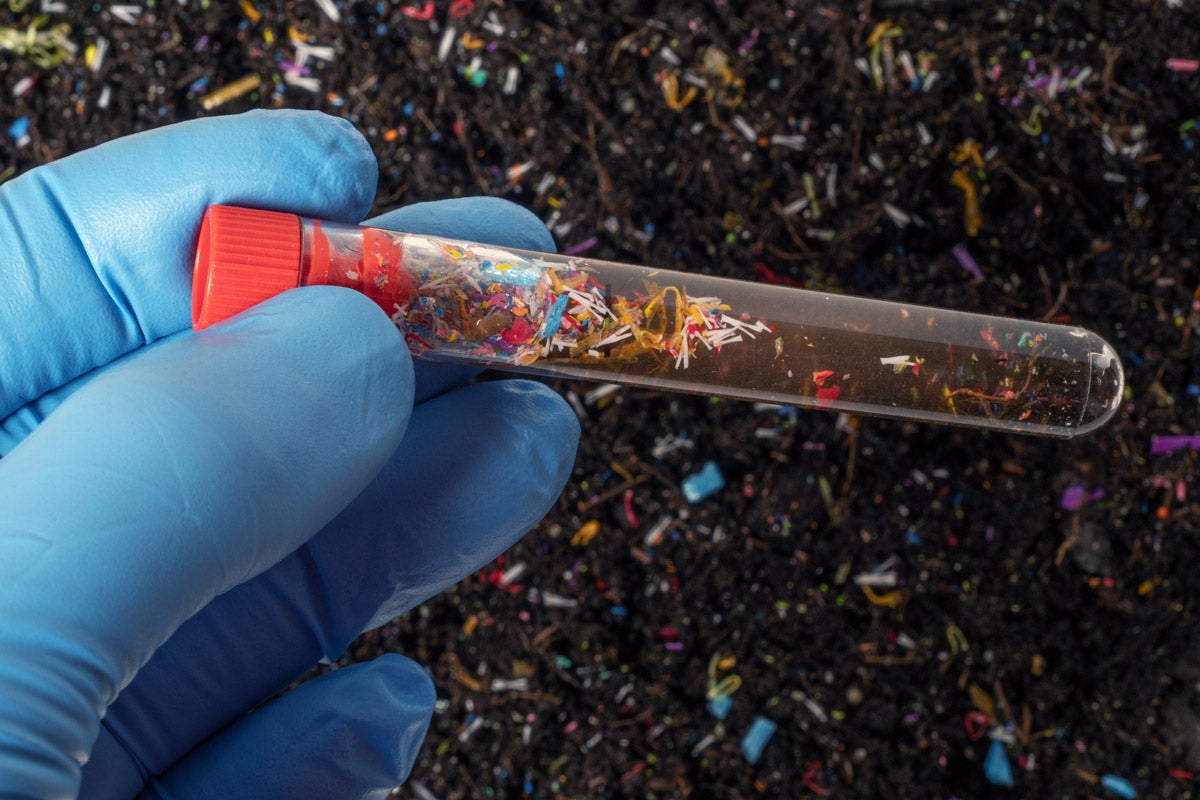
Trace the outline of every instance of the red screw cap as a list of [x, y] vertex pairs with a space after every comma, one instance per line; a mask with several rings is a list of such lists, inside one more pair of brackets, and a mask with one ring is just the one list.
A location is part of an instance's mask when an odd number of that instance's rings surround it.
[[300, 218], [293, 214], [214, 205], [209, 208], [202, 221], [194, 268], [192, 303], [192, 322], [194, 330], [200, 330], [228, 318], [289, 289], [299, 287], [302, 251]]

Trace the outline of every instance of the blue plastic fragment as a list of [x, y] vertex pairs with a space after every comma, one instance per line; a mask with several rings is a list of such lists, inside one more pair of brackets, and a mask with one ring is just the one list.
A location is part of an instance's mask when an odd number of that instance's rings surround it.
[[566, 309], [570, 299], [568, 295], [564, 293], [556, 298], [554, 304], [546, 315], [539, 335], [551, 340], [558, 331], [561, 324], [561, 318]]
[[708, 711], [715, 717], [721, 720], [726, 719], [734, 701], [731, 696], [723, 696], [709, 700], [707, 707]]
[[698, 502], [710, 496], [724, 487], [724, 478], [716, 462], [709, 460], [699, 472], [685, 478], [682, 483], [682, 488], [684, 495], [688, 502], [693, 503]]
[[1013, 773], [1007, 755], [1004, 743], [998, 739], [993, 739], [984, 763], [984, 772], [987, 779], [991, 784], [1009, 787], [1013, 787]]
[[[492, 253], [485, 247], [473, 248], [475, 253], [482, 255], [480, 267], [481, 274], [491, 282], [528, 288], [536, 286], [539, 281], [545, 279], [545, 270], [534, 266], [530, 261], [507, 252], [502, 254], [498, 252]], [[487, 255], [498, 255], [499, 261], [487, 261]]]
[[14, 140], [20, 140], [26, 135], [30, 126], [30, 121], [28, 117], [22, 116], [14, 121], [10, 126], [8, 130], [8, 136]]
[[777, 724], [771, 720], [759, 715], [754, 721], [751, 727], [742, 740], [741, 745], [742, 754], [751, 765], [756, 764], [760, 757], [763, 750], [777, 729]]
[[1106, 774], [1100, 778], [1101, 785], [1106, 789], [1126, 800], [1134, 800], [1137, 796], [1137, 792], [1133, 786], [1129, 781], [1122, 777], [1110, 774]]

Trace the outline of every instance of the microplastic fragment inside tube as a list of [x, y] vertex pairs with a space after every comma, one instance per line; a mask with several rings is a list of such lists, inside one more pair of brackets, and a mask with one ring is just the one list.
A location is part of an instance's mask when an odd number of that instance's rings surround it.
[[212, 206], [204, 217], [197, 251], [193, 295], [193, 325], [198, 331], [292, 287], [321, 284], [346, 286], [369, 296], [392, 318], [416, 357], [551, 377], [605, 382], [817, 409], [1068, 438], [1096, 430], [1115, 414], [1123, 393], [1123, 372], [1115, 351], [1105, 340], [1083, 328], [1020, 320], [494, 246], [317, 220], [279, 212]]

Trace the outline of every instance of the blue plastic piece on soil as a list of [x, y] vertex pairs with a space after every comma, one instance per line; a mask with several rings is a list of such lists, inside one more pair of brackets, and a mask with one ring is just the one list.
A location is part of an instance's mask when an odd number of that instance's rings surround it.
[[1134, 800], [1137, 796], [1137, 792], [1131, 783], [1127, 780], [1121, 777], [1111, 774], [1107, 774], [1101, 777], [1100, 782], [1103, 787], [1113, 793], [1126, 800]]
[[993, 784], [1008, 787], [1013, 787], [1013, 773], [1007, 755], [1004, 743], [998, 739], [993, 739], [984, 764], [984, 771], [986, 779]]
[[777, 729], [777, 724], [771, 720], [764, 717], [758, 716], [742, 740], [741, 745], [742, 754], [751, 765], [756, 764], [760, 757], [763, 750]]
[[693, 503], [698, 502], [710, 496], [724, 487], [724, 478], [716, 462], [708, 461], [699, 472], [689, 476], [682, 481], [682, 488], [684, 495], [688, 502]]
[[711, 699], [707, 705], [708, 711], [715, 717], [721, 720], [726, 719], [734, 701], [731, 696], [724, 696]]
[[8, 136], [14, 140], [21, 140], [26, 134], [30, 125], [30, 121], [28, 117], [22, 116], [13, 122], [8, 130]]

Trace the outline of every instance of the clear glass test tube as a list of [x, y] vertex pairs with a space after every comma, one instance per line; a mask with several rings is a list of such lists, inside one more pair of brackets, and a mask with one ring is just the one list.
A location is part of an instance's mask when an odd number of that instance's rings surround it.
[[297, 285], [343, 285], [368, 295], [393, 319], [416, 357], [554, 377], [598, 381], [801, 407], [1069, 438], [1095, 430], [1114, 416], [1124, 389], [1119, 358], [1106, 340], [1083, 328], [977, 314], [516, 249], [316, 220], [277, 212], [213, 206], [205, 216], [197, 251], [192, 324], [199, 330]]

